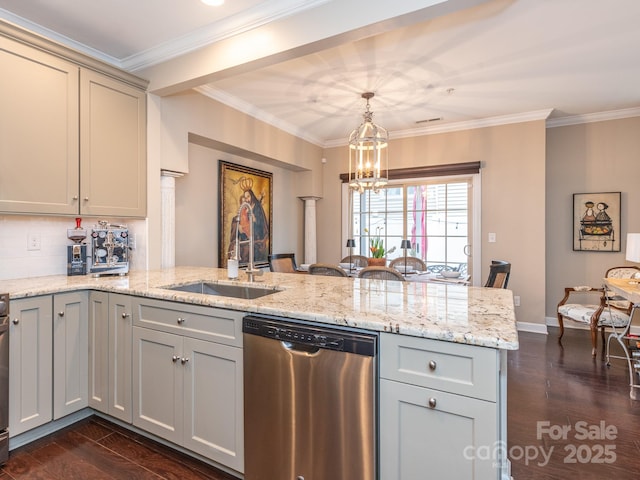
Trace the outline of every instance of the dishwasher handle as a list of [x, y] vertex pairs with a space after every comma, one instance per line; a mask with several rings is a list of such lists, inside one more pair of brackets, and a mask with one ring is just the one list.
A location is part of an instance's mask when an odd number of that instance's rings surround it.
[[300, 353], [308, 355], [312, 355], [316, 354], [320, 351], [320, 347], [306, 344], [294, 343], [295, 342], [282, 341], [281, 343], [285, 349], [291, 352], [296, 353]]

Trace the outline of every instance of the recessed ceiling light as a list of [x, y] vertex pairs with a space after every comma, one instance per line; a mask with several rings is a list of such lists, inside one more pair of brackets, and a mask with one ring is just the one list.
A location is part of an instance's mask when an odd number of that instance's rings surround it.
[[214, 6], [221, 6], [224, 2], [224, 0], [201, 0], [205, 5]]

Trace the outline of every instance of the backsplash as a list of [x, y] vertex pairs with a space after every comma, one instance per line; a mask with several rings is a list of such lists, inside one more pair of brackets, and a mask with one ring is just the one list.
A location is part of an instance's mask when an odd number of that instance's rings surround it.
[[[67, 246], [73, 244], [67, 237], [67, 229], [75, 228], [75, 219], [70, 217], [26, 216], [0, 216], [0, 280], [53, 275], [67, 275]], [[135, 249], [131, 252], [130, 263], [130, 270], [146, 269], [147, 241], [147, 220], [104, 218], [111, 223], [128, 225], [130, 240], [135, 240]], [[82, 225], [88, 232], [101, 218], [83, 218]]]

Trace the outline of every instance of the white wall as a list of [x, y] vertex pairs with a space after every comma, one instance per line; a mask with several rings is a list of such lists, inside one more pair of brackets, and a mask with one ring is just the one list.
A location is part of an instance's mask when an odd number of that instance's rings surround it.
[[[76, 226], [74, 218], [49, 216], [8, 216], [0, 216], [0, 280], [40, 276], [67, 274], [67, 246], [73, 243], [67, 239], [67, 230]], [[132, 252], [130, 268], [134, 270], [145, 269], [147, 252], [146, 220], [114, 219], [104, 219], [113, 223], [124, 224], [128, 226], [131, 235], [135, 235], [136, 241], [136, 250]], [[40, 250], [30, 251], [27, 247], [29, 235], [38, 235], [42, 241]], [[98, 219], [83, 219], [82, 226], [89, 231]]]

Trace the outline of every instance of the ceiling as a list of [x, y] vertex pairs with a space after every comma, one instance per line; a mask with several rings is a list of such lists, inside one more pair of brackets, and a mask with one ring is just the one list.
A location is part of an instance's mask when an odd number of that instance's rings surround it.
[[[640, 3], [636, 0], [490, 0], [426, 21], [419, 21], [374, 35], [366, 35], [330, 48], [250, 68], [200, 86], [198, 91], [323, 146], [344, 144], [349, 133], [361, 122], [365, 104], [360, 93], [372, 90], [376, 95], [371, 102], [375, 122], [386, 128], [392, 137], [549, 117], [548, 125], [559, 125], [608, 118], [640, 115], [640, 63], [637, 59], [640, 42]], [[0, 17], [21, 25], [134, 73], [187, 52], [282, 19], [332, 7], [338, 14], [348, 0], [226, 0], [224, 7], [207, 7], [198, 0], [112, 0], [105, 2], [85, 0], [0, 0]]]

